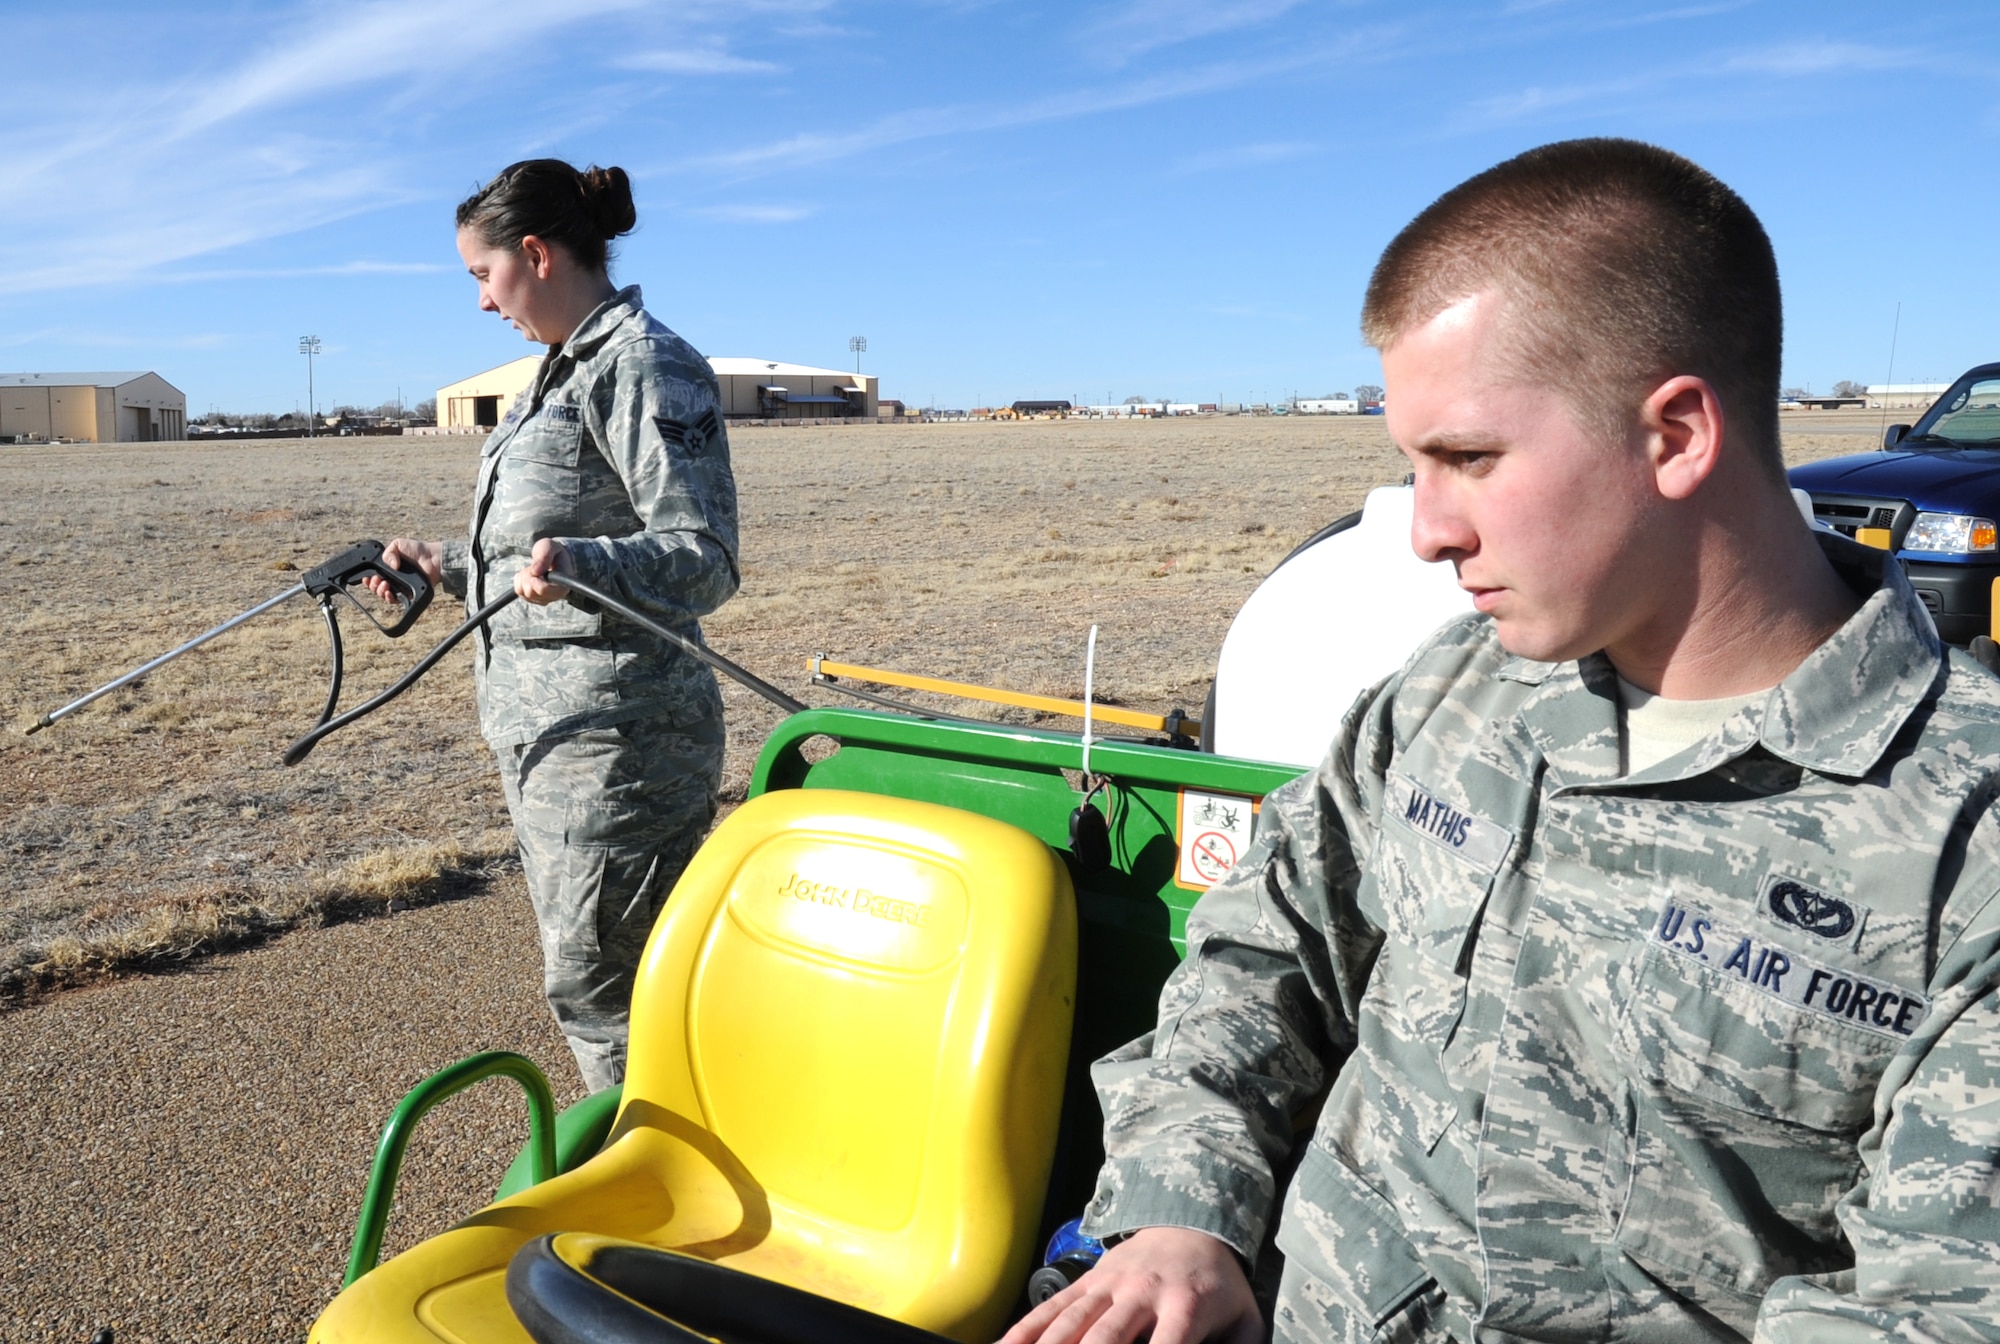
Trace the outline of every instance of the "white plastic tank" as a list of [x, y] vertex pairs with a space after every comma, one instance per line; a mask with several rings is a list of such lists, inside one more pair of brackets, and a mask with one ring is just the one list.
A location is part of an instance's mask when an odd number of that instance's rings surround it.
[[1470, 595], [1458, 587], [1453, 565], [1420, 561], [1409, 545], [1415, 490], [1400, 486], [1374, 489], [1367, 497], [1358, 523], [1314, 543], [1284, 562], [1253, 592], [1232, 623], [1219, 655], [1214, 699], [1212, 745], [1219, 754], [1312, 767], [1320, 762], [1350, 705], [1361, 692], [1398, 669], [1420, 641], [1448, 619], [1473, 609]]

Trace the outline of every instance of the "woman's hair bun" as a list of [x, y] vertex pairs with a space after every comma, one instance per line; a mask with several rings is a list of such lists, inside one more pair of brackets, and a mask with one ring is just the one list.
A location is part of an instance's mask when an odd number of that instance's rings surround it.
[[578, 169], [564, 160], [550, 158], [521, 161], [507, 167], [458, 206], [455, 217], [458, 228], [474, 230], [490, 247], [513, 250], [529, 235], [560, 245], [588, 270], [607, 271], [611, 258], [609, 241], [633, 230], [638, 223], [628, 175], [618, 167]]
[[609, 240], [630, 232], [636, 226], [637, 218], [628, 175], [623, 169], [615, 166], [603, 168], [592, 165], [578, 174], [586, 207], [597, 224], [602, 238]]

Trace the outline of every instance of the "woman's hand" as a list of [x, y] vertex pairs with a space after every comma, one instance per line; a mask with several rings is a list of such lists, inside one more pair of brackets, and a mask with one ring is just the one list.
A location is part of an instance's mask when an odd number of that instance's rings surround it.
[[1251, 1344], [1263, 1337], [1261, 1314], [1235, 1252], [1217, 1238], [1191, 1229], [1164, 1226], [1141, 1229], [1108, 1250], [1076, 1283], [1038, 1307], [1010, 1330], [1000, 1344], [1124, 1344], [1150, 1332], [1152, 1344], [1200, 1344], [1204, 1341]]
[[550, 582], [546, 576], [575, 574], [574, 562], [561, 542], [551, 538], [543, 538], [535, 543], [529, 563], [518, 571], [514, 580], [514, 589], [522, 599], [537, 605], [546, 605], [566, 598], [571, 590], [558, 583]]
[[[383, 550], [383, 562], [391, 568], [407, 570], [413, 566], [422, 573], [434, 588], [441, 584], [441, 567], [445, 543], [438, 541], [420, 541], [404, 538], [396, 538], [387, 543]], [[362, 585], [382, 601], [395, 601], [393, 590], [385, 580], [371, 574], [362, 579]]]

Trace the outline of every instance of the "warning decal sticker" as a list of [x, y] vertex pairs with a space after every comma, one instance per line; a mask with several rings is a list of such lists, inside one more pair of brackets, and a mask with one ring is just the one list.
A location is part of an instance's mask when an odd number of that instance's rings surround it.
[[1176, 836], [1179, 852], [1175, 883], [1186, 889], [1203, 890], [1223, 878], [1248, 849], [1261, 799], [1253, 796], [1182, 789], [1179, 794]]

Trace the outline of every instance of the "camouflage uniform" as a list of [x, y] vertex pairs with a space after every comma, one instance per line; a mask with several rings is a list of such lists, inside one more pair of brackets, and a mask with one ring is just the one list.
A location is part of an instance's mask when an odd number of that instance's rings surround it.
[[[713, 816], [723, 745], [720, 696], [712, 672], [666, 643], [580, 598], [542, 606], [518, 602], [501, 611], [478, 636], [475, 665], [482, 730], [497, 755], [543, 939], [547, 997], [592, 1090], [621, 1081], [632, 975], [654, 916]], [[697, 640], [697, 618], [721, 605], [738, 587], [736, 501], [716, 381], [700, 354], [642, 310], [638, 287], [627, 287], [586, 318], [563, 346], [553, 347], [536, 376], [483, 447], [469, 540], [445, 546], [444, 585], [472, 610], [505, 591], [540, 537], [561, 539], [580, 577]]]
[[1603, 655], [1550, 665], [1507, 656], [1483, 615], [1453, 621], [1351, 711], [1325, 764], [1270, 796], [1246, 861], [1202, 898], [1188, 923], [1188, 957], [1164, 988], [1157, 1031], [1096, 1065], [1110, 1155], [1085, 1226], [1099, 1236], [1160, 1223], [1204, 1229], [1251, 1258], [1263, 1239], [1301, 1120], [1326, 1098], [1285, 1197], [1275, 1239], [1286, 1258], [1273, 1327], [1279, 1340], [1762, 1340], [1777, 1344], [2000, 1339], [2000, 837], [2000, 684], [1957, 651], [1947, 654], [1897, 566], [1842, 540], [1827, 550], [1866, 604], [1784, 682], [1692, 749], [1622, 777], [1614, 671]]

